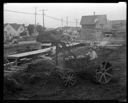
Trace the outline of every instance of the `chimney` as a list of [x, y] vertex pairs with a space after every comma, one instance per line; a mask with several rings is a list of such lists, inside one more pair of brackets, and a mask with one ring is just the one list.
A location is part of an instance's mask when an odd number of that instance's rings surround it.
[[92, 13], [95, 15], [95, 12]]

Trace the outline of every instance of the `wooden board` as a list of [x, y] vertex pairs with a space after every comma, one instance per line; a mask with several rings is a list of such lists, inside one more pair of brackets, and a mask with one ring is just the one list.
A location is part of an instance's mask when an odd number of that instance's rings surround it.
[[18, 54], [8, 55], [7, 58], [17, 58], [24, 57], [32, 55], [40, 54], [46, 52], [47, 52], [52, 48], [44, 48], [46, 49], [42, 49], [29, 52], [22, 53]]

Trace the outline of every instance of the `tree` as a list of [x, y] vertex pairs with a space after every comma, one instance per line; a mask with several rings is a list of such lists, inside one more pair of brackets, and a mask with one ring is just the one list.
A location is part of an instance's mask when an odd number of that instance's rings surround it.
[[55, 29], [56, 30], [45, 31], [41, 33], [40, 32], [36, 39], [38, 42], [60, 42], [62, 38], [63, 34], [62, 36], [62, 31], [58, 31]]
[[28, 34], [26, 33], [28, 32], [24, 31], [20, 33], [20, 36], [26, 36]]
[[45, 30], [46, 29], [41, 26], [42, 25], [37, 25], [36, 28], [36, 29], [39, 34]]
[[30, 24], [29, 24], [27, 28], [30, 36], [31, 35], [32, 35], [33, 32], [34, 34], [34, 29], [35, 29], [34, 25]]

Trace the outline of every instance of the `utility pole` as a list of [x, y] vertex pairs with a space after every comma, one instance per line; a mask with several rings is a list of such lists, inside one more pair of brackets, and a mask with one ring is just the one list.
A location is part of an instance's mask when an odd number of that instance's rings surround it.
[[66, 18], [67, 22], [67, 28], [68, 26], [68, 17]]
[[76, 29], [77, 27], [78, 19], [76, 19]]
[[66, 17], [67, 25], [66, 33], [68, 30], [68, 17]]
[[36, 31], [36, 14], [37, 16], [36, 11], [37, 7], [35, 7], [35, 33]]
[[61, 20], [62, 28], [63, 31], [63, 17]]
[[44, 21], [44, 14], [45, 16], [44, 11], [48, 11], [43, 9], [39, 11], [42, 11], [43, 21], [43, 28], [45, 28]]

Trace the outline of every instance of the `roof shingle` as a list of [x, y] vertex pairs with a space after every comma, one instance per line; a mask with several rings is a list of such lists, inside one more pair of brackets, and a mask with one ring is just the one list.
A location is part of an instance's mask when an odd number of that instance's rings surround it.
[[99, 22], [101, 24], [106, 24], [107, 23], [107, 19], [106, 15], [92, 15], [88, 16], [82, 16], [81, 22], [80, 23], [81, 25], [88, 24], [96, 24], [94, 23]]

